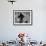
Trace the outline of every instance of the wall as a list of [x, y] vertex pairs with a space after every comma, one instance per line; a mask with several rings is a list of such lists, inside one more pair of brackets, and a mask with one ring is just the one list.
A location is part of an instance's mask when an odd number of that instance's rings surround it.
[[[31, 34], [31, 38], [34, 40], [41, 41], [39, 40], [44, 40], [42, 41], [46, 40], [46, 1], [44, 0], [17, 0], [16, 4], [15, 2], [13, 6], [10, 2], [9, 2], [6, 0], [0, 0], [0, 40], [12, 40], [10, 39], [14, 40], [15, 40], [15, 39], [17, 36], [18, 32], [26, 32]], [[33, 25], [31, 26], [14, 26], [13, 23], [13, 8], [14, 10], [17, 9], [32, 9], [33, 11]]]

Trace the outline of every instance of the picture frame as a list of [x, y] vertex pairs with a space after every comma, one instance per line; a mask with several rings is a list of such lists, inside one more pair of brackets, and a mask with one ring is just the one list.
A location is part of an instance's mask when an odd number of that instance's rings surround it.
[[32, 10], [13, 10], [13, 25], [32, 25], [33, 21], [33, 14]]

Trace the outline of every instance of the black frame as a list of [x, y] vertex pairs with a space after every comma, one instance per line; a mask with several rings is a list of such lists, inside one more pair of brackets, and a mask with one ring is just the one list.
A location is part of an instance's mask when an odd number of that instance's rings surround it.
[[[31, 10], [13, 10], [13, 25], [20, 25], [18, 26], [24, 25], [22, 26], [31, 25], [33, 24], [33, 11]], [[31, 11], [31, 24], [15, 24], [14, 21], [14, 11]]]

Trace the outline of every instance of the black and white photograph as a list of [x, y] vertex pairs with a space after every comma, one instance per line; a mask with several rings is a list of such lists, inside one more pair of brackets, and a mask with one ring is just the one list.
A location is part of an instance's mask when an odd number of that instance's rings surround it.
[[32, 10], [13, 10], [13, 24], [17, 25], [16, 24], [24, 25], [25, 23], [25, 25], [28, 24], [26, 25], [31, 24], [32, 20], [31, 22], [32, 13]]

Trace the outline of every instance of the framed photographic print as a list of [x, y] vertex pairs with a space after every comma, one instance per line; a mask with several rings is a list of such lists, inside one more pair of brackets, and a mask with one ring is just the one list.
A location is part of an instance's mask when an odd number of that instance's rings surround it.
[[13, 24], [16, 25], [32, 25], [32, 10], [13, 10]]

